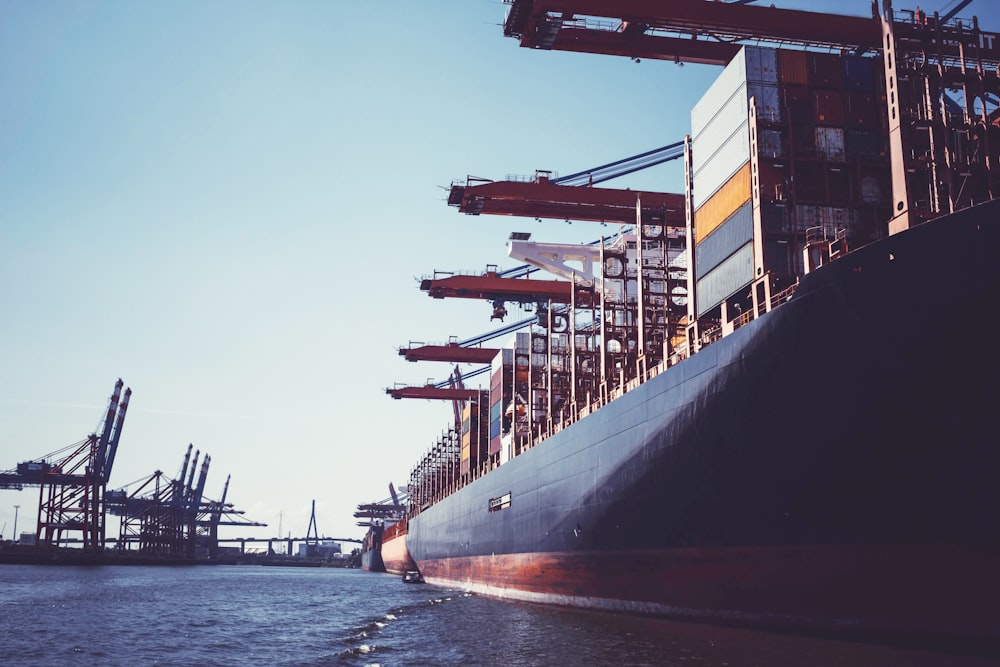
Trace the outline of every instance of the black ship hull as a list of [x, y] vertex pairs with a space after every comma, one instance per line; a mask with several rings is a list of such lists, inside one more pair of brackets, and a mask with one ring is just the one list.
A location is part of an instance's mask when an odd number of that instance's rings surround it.
[[382, 573], [387, 572], [382, 557], [382, 545], [383, 525], [372, 525], [364, 537], [361, 550], [361, 565], [362, 569], [369, 571]]
[[[1000, 643], [1000, 471], [1000, 431], [994, 418], [1000, 358], [992, 324], [1000, 277], [1000, 202], [991, 202], [903, 232], [849, 254], [805, 276], [790, 301], [698, 352], [411, 518], [407, 545], [426, 580], [503, 597], [746, 625], [828, 631], [996, 650]], [[509, 506], [490, 512], [492, 499], [509, 499]]]

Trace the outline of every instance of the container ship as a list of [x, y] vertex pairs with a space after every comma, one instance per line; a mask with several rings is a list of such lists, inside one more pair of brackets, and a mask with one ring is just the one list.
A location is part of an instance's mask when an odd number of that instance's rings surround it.
[[362, 519], [357, 525], [368, 528], [361, 546], [361, 566], [364, 570], [402, 575], [418, 570], [406, 547], [407, 524], [406, 513], [408, 497], [404, 486], [398, 494], [393, 484], [389, 484], [390, 497], [373, 503], [360, 504], [354, 514], [355, 518]]
[[488, 298], [499, 317], [510, 303], [531, 304], [537, 314], [498, 350], [458, 343], [400, 350], [410, 360], [488, 361], [489, 389], [467, 389], [457, 371], [445, 384], [387, 389], [393, 397], [453, 400], [456, 420], [411, 471], [405, 514], [380, 548], [413, 560], [427, 582], [510, 599], [747, 626], [1000, 652], [1000, 438], [993, 413], [1000, 357], [990, 313], [1000, 288], [1000, 78], [1000, 35], [980, 29], [978, 19], [873, 6], [870, 19], [701, 0], [678, 0], [658, 11], [643, 2], [512, 0], [503, 31], [526, 47], [720, 65], [720, 74], [691, 112], [691, 134], [673, 148], [683, 155], [685, 180], [678, 194], [599, 188], [593, 173], [560, 180], [543, 171], [528, 181], [467, 181], [452, 185], [448, 203], [469, 215], [502, 214], [617, 223], [621, 231], [592, 245], [533, 244], [528, 234], [512, 234], [507, 253], [554, 277], [540, 281], [490, 269], [480, 276], [433, 276], [420, 284], [432, 297]]

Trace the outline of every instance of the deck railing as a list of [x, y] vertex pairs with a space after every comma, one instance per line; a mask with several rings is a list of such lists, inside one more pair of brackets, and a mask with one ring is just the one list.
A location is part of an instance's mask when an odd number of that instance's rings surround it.
[[[658, 363], [647, 367], [637, 363], [635, 375], [626, 381], [624, 385], [614, 386], [597, 392], [597, 397], [574, 410], [562, 413], [561, 418], [548, 420], [536, 435], [528, 437], [523, 444], [522, 453], [605, 406], [691, 356], [692, 352], [687, 343], [675, 348], [670, 355]], [[467, 485], [490, 473], [500, 465], [491, 457], [466, 473], [458, 476], [438, 488], [428, 498], [414, 499], [408, 515], [413, 516]], [[771, 295], [768, 310], [774, 310], [790, 300], [798, 284]], [[715, 326], [703, 332], [699, 339], [700, 347], [705, 347], [721, 339], [724, 335], [723, 326]], [[753, 309], [742, 313], [731, 322], [734, 330], [747, 325], [755, 319]]]

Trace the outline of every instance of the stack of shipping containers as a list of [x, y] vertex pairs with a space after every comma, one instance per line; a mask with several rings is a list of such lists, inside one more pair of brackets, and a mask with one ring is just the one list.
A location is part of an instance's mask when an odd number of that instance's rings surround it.
[[513, 347], [503, 347], [492, 360], [489, 399], [489, 440], [488, 453], [494, 464], [502, 463], [519, 454], [529, 446], [531, 433], [531, 417], [528, 410], [531, 393], [530, 379], [532, 375], [543, 379], [545, 372], [546, 354], [532, 354], [532, 333], [519, 332], [515, 334]]
[[[729, 296], [750, 285], [754, 275], [753, 219], [751, 198], [750, 129], [748, 113], [749, 98], [756, 98], [760, 116], [768, 114], [781, 119], [775, 50], [747, 46], [738, 53], [692, 110], [692, 209], [694, 213], [694, 260], [697, 301], [697, 317], [702, 317]], [[776, 140], [773, 136], [761, 143]]]
[[727, 302], [729, 315], [748, 305], [750, 284], [768, 276], [773, 291], [792, 285], [804, 273], [803, 250], [807, 230], [819, 230], [829, 237], [845, 233], [849, 246], [884, 236], [891, 196], [881, 58], [746, 46], [734, 58], [692, 110], [691, 168], [696, 308], [695, 317], [720, 318], [720, 304]]
[[513, 456], [519, 455], [527, 447], [530, 436], [530, 418], [528, 409], [530, 397], [530, 382], [532, 358], [531, 347], [531, 335], [527, 332], [519, 332], [515, 334], [512, 402], [507, 406], [511, 411], [510, 415], [513, 425], [513, 441], [508, 455]]
[[487, 421], [488, 414], [483, 409], [478, 401], [467, 401], [463, 407], [460, 474], [464, 477], [469, 474], [471, 470], [478, 468], [488, 455], [488, 432], [489, 425]]
[[490, 458], [499, 462], [510, 438], [510, 428], [505, 416], [505, 406], [509, 404], [513, 395], [513, 349], [504, 347], [499, 351], [492, 361], [489, 400], [490, 405], [489, 416], [489, 446], [488, 451]]

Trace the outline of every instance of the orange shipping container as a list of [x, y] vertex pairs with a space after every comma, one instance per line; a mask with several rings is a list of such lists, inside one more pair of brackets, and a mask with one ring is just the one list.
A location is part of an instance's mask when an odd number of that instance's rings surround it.
[[750, 164], [748, 161], [694, 213], [696, 239], [703, 239], [745, 203], [751, 198]]

